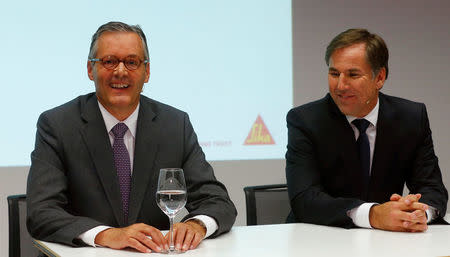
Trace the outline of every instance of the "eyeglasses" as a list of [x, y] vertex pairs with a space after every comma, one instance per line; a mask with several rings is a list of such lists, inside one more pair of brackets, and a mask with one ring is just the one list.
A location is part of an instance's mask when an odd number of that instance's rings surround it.
[[91, 62], [100, 62], [103, 66], [105, 68], [109, 70], [113, 70], [118, 66], [120, 62], [123, 62], [125, 66], [128, 70], [134, 70], [138, 69], [141, 64], [142, 63], [146, 64], [150, 61], [146, 60], [141, 60], [136, 56], [130, 55], [132, 56], [128, 56], [123, 59], [119, 59], [118, 57], [114, 56], [108, 56], [101, 58], [92, 58], [88, 60]]

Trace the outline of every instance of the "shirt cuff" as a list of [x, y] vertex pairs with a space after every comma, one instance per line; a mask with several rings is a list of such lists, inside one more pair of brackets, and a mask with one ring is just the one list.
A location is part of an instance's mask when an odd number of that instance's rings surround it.
[[217, 223], [214, 218], [204, 215], [197, 215], [193, 217], [186, 220], [186, 221], [194, 219], [198, 220], [204, 224], [206, 229], [206, 233], [204, 238], [207, 238], [215, 232], [217, 231], [218, 227]]
[[429, 223], [436, 219], [438, 217], [438, 213], [437, 209], [431, 206], [427, 206], [429, 207], [426, 211], [427, 219], [427, 223]]
[[95, 247], [100, 246], [95, 244], [95, 239], [98, 233], [99, 233], [107, 229], [111, 228], [113, 227], [101, 225], [93, 228], [79, 235], [78, 238], [82, 240], [85, 243], [91, 246]]
[[373, 205], [378, 204], [376, 203], [364, 203], [359, 206], [352, 209], [347, 212], [347, 215], [352, 219], [354, 224], [359, 227], [367, 228], [371, 228], [369, 216], [370, 210]]

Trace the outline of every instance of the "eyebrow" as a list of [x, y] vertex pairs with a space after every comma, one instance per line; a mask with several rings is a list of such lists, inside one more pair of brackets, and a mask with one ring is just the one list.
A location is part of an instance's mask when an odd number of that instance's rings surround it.
[[352, 68], [354, 69], [349, 69], [348, 72], [361, 72], [361, 70], [360, 69]]
[[339, 71], [337, 69], [333, 67], [329, 67], [329, 71]]
[[[361, 70], [356, 68], [352, 68], [346, 71], [347, 72], [351, 73], [354, 72], [361, 72]], [[333, 72], [335, 71], [339, 72], [339, 70], [337, 70], [337, 69], [333, 67], [329, 67], [329, 72]]]

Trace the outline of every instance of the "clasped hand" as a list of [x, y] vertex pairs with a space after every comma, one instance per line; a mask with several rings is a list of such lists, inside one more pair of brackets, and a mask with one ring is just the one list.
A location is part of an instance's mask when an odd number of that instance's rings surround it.
[[390, 201], [382, 204], [372, 206], [369, 213], [369, 219], [372, 227], [385, 230], [409, 232], [422, 232], [427, 230], [427, 219], [426, 210], [428, 209], [428, 205], [418, 202], [422, 194], [411, 194], [404, 197], [394, 193], [390, 198]]
[[[157, 252], [163, 252], [169, 250], [169, 232], [164, 237], [160, 230], [146, 224], [140, 223], [121, 228], [110, 228], [98, 233], [95, 239], [96, 244], [114, 249], [123, 249], [129, 247], [144, 253]], [[203, 239], [206, 233], [206, 229], [195, 222], [187, 221], [188, 222], [174, 224], [174, 243], [177, 250], [185, 251], [195, 249]]]

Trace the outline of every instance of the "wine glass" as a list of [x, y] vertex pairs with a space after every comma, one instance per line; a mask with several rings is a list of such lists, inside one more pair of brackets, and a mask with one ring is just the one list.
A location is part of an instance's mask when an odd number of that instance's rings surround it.
[[169, 217], [170, 227], [170, 234], [169, 253], [176, 253], [173, 238], [173, 223], [175, 215], [185, 206], [186, 202], [186, 188], [184, 176], [182, 168], [165, 168], [160, 170], [156, 195], [156, 200], [158, 205], [165, 214]]

